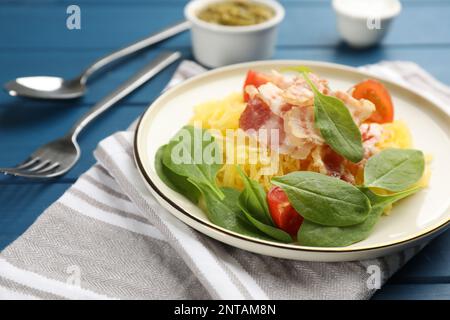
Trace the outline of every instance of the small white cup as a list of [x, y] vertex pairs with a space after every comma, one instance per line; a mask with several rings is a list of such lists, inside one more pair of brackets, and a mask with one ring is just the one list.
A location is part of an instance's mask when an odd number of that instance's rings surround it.
[[276, 42], [278, 26], [283, 19], [285, 14], [284, 8], [277, 2], [273, 0], [252, 0], [252, 1], [266, 5], [274, 10], [274, 16], [268, 20], [259, 24], [247, 26], [226, 26], [210, 23], [200, 20], [197, 16], [200, 10], [213, 3], [218, 2], [223, 2], [223, 0], [193, 0], [186, 5], [184, 10], [185, 16], [192, 24], [191, 33], [191, 37], [193, 53], [197, 61], [206, 66], [211, 67], [216, 67], [248, 61], [269, 59], [273, 55]]
[[351, 46], [357, 48], [363, 48], [375, 45], [385, 36], [393, 19], [401, 12], [401, 4], [399, 0], [333, 0], [332, 4], [337, 16], [337, 24], [338, 30], [342, 38]]

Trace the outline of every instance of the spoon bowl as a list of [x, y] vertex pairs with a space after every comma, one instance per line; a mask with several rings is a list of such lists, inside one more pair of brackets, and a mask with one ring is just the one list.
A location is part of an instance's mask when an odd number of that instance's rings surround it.
[[21, 77], [9, 82], [4, 87], [11, 96], [21, 96], [30, 98], [49, 99], [71, 99], [81, 97], [86, 92], [86, 86], [81, 82], [79, 78], [71, 80], [65, 80], [59, 77], [45, 76], [34, 76], [30, 77]]
[[5, 86], [6, 91], [12, 96], [20, 96], [39, 99], [73, 99], [83, 96], [86, 91], [86, 84], [90, 76], [99, 70], [112, 63], [132, 54], [189, 29], [190, 25], [190, 21], [183, 21], [176, 24], [154, 34], [127, 47], [121, 49], [101, 58], [85, 69], [83, 73], [76, 78], [67, 80], [59, 77], [47, 76], [35, 76], [18, 78], [7, 83]]

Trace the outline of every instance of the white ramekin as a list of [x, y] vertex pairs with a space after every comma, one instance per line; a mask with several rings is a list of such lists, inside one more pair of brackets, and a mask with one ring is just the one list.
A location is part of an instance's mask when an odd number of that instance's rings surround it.
[[401, 4], [399, 0], [371, 0], [374, 1], [386, 1], [386, 10], [380, 13], [374, 14], [369, 9], [365, 12], [361, 12], [357, 13], [353, 12], [351, 7], [355, 0], [333, 0], [332, 4], [337, 16], [337, 24], [338, 30], [342, 38], [351, 46], [357, 48], [363, 48], [375, 45], [385, 36], [393, 19], [401, 12]]
[[200, 10], [209, 5], [216, 2], [223, 2], [223, 0], [193, 0], [186, 5], [184, 12], [186, 19], [191, 22], [191, 36], [192, 48], [195, 59], [202, 64], [209, 67], [217, 67], [235, 63], [257, 60], [269, 59], [273, 54], [276, 42], [278, 26], [283, 19], [285, 14], [284, 9], [276, 0], [252, 0], [255, 2], [264, 4], [272, 8], [275, 13], [274, 17], [262, 23], [249, 26], [224, 26], [206, 22], [199, 19], [197, 15]]

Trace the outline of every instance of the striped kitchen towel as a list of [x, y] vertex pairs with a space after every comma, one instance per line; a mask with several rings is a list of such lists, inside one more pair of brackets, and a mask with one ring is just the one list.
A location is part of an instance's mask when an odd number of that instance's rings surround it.
[[[327, 263], [292, 261], [255, 254], [223, 244], [197, 232], [178, 220], [159, 205], [147, 189], [139, 175], [133, 160], [133, 125], [129, 131], [116, 133], [101, 142], [95, 152], [97, 163], [79, 178], [77, 182], [55, 203], [49, 207], [27, 231], [0, 254], [0, 298], [39, 299], [295, 299], [369, 299], [377, 288], [369, 281], [368, 266], [379, 266], [382, 284], [420, 249], [414, 248], [389, 256], [368, 261]], [[430, 98], [441, 104], [450, 105], [450, 90], [435, 80], [415, 64], [407, 62], [383, 62], [379, 64], [362, 67], [367, 71], [389, 78], [430, 94]], [[183, 61], [169, 85], [175, 85], [187, 78], [204, 70], [193, 62]]]

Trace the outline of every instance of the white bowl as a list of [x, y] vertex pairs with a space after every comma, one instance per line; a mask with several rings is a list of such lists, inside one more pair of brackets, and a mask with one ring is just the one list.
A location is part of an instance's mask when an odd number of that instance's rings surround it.
[[271, 19], [259, 24], [248, 26], [225, 26], [206, 22], [199, 19], [197, 15], [200, 10], [213, 3], [225, 1], [223, 0], [194, 0], [187, 4], [184, 11], [186, 19], [192, 23], [191, 34], [192, 48], [195, 59], [202, 64], [209, 67], [217, 67], [247, 61], [268, 59], [272, 57], [276, 42], [278, 25], [283, 19], [285, 14], [284, 9], [277, 1], [271, 0], [251, 0], [266, 5], [273, 9], [275, 14]]
[[337, 24], [338, 30], [342, 38], [350, 45], [357, 48], [364, 48], [378, 44], [386, 34], [393, 20], [401, 12], [401, 4], [399, 0], [333, 0], [332, 4], [337, 16]]

